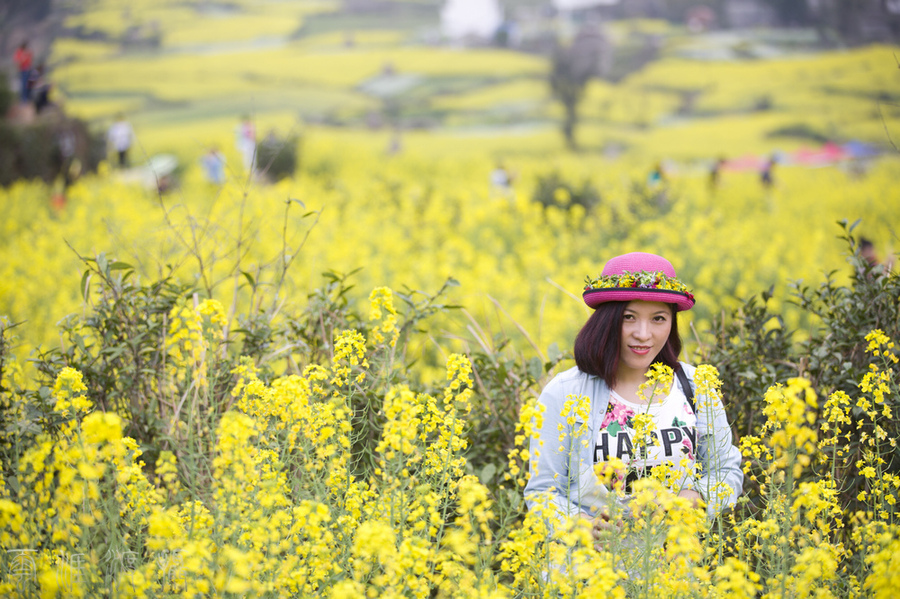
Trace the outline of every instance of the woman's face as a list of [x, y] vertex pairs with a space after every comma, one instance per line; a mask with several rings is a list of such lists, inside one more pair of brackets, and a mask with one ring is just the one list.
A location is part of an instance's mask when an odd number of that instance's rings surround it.
[[621, 344], [618, 368], [621, 375], [624, 371], [645, 373], [651, 364], [666, 344], [670, 334], [673, 320], [671, 307], [667, 303], [633, 300], [626, 305], [621, 332]]

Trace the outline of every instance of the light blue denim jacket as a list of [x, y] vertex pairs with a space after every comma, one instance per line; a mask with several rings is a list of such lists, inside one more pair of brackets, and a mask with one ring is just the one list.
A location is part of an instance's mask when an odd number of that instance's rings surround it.
[[[607, 499], [607, 489], [600, 484], [593, 470], [593, 456], [596, 436], [609, 402], [610, 390], [600, 377], [588, 375], [574, 367], [553, 377], [543, 390], [538, 402], [545, 407], [542, 425], [530, 444], [531, 475], [524, 492], [529, 510], [540, 509], [539, 495], [548, 495], [554, 514], [543, 514], [555, 525], [562, 522], [564, 516], [575, 517], [582, 513], [594, 517]], [[701, 477], [694, 487], [707, 503], [708, 516], [713, 517], [723, 509], [734, 504], [742, 490], [743, 480], [740, 450], [733, 445], [732, 433], [720, 398], [698, 395], [693, 399], [697, 410], [697, 445], [696, 458], [702, 466]], [[570, 426], [562, 415], [565, 401], [586, 395], [591, 401], [587, 422], [580, 416], [575, 417], [574, 426]], [[680, 363], [693, 387], [694, 366]]]

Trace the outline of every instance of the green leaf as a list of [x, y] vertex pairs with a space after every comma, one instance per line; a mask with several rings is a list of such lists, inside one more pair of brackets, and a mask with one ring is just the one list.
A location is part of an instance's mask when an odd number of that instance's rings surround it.
[[118, 270], [133, 270], [133, 266], [127, 263], [119, 261], [115, 261], [109, 265], [109, 271]]
[[256, 284], [254, 279], [251, 275], [251, 274], [245, 271], [241, 271], [241, 273], [246, 279], [249, 283], [251, 287], [255, 288]]
[[497, 471], [496, 465], [492, 463], [488, 463], [481, 471], [479, 474], [479, 479], [481, 483], [486, 485], [490, 483], [493, 479]]
[[87, 302], [89, 301], [90, 289], [90, 281], [91, 275], [90, 270], [85, 270], [82, 277], [80, 285], [81, 294], [84, 301]]
[[562, 358], [562, 353], [557, 343], [553, 342], [548, 348], [547, 351], [548, 357], [551, 362], [557, 362]]
[[530, 377], [535, 380], [538, 380], [543, 373], [543, 365], [539, 357], [534, 357], [528, 361], [527, 366], [527, 372]]

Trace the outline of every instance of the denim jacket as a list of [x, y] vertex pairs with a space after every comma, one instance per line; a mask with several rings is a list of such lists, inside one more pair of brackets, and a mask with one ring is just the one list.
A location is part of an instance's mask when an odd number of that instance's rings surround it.
[[[530, 442], [531, 475], [524, 492], [529, 510], [539, 509], [538, 495], [548, 495], [554, 514], [543, 514], [555, 524], [562, 523], [564, 516], [577, 517], [581, 512], [593, 518], [608, 499], [608, 491], [598, 480], [592, 468], [595, 440], [610, 399], [610, 389], [600, 377], [588, 375], [574, 367], [553, 377], [543, 390], [538, 402], [545, 407], [542, 425]], [[699, 483], [694, 486], [706, 502], [708, 517], [713, 517], [723, 509], [734, 504], [742, 490], [743, 480], [740, 450], [733, 445], [732, 435], [725, 411], [719, 397], [695, 396], [697, 416], [697, 440], [696, 459], [702, 467]], [[572, 427], [562, 415], [565, 401], [586, 395], [591, 401], [587, 419], [576, 415]], [[694, 388], [694, 366], [680, 363]]]

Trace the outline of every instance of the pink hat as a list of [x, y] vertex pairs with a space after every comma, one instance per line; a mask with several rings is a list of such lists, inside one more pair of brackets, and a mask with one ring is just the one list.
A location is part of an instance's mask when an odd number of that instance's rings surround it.
[[661, 256], [640, 252], [633, 252], [610, 259], [606, 264], [601, 275], [597, 279], [587, 278], [583, 298], [586, 304], [595, 309], [599, 304], [611, 301], [625, 301], [638, 300], [662, 302], [675, 304], [677, 312], [691, 309], [695, 302], [694, 297], [686, 285], [677, 279], [674, 268], [670, 262]]

